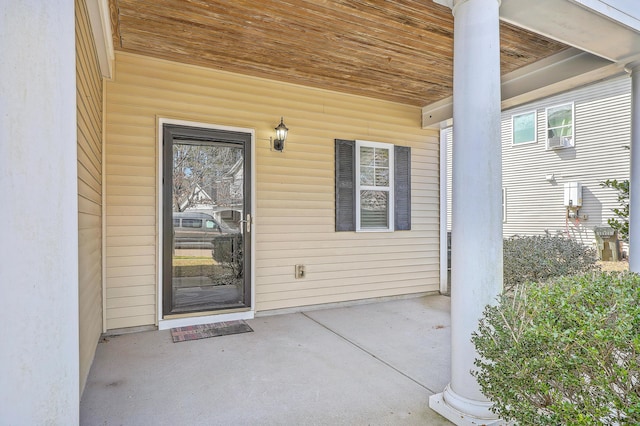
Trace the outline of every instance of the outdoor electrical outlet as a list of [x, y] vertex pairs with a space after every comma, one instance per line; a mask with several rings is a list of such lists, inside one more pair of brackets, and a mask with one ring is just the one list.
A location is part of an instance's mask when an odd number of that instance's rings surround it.
[[299, 279], [305, 277], [305, 266], [303, 265], [295, 265], [295, 278]]

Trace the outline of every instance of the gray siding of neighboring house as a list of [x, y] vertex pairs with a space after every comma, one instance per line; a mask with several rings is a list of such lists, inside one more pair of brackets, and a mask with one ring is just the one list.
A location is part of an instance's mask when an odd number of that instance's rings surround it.
[[447, 214], [447, 231], [451, 232], [452, 222], [452, 169], [453, 147], [452, 139], [453, 135], [452, 128], [450, 127], [446, 129], [444, 134], [446, 139], [446, 178], [447, 184], [446, 188], [447, 194], [446, 200]]
[[[600, 182], [609, 179], [629, 179], [629, 150], [623, 148], [630, 144], [630, 79], [625, 76], [578, 89], [502, 112], [502, 140], [503, 188], [506, 188], [506, 219], [503, 225], [503, 236], [542, 234], [546, 233], [567, 235], [587, 245], [593, 244], [594, 239], [593, 228], [606, 223], [608, 218], [613, 217], [612, 209], [618, 206], [616, 190], [601, 187]], [[546, 107], [574, 102], [575, 131], [575, 146], [556, 150], [546, 150]], [[535, 143], [519, 145], [511, 145], [512, 115], [536, 110], [537, 116], [537, 139]], [[586, 215], [586, 219], [567, 219], [564, 204], [564, 185], [568, 182], [581, 182], [583, 203], [578, 215]], [[451, 195], [451, 130], [447, 134], [447, 192]], [[455, 225], [451, 224], [451, 197], [448, 197], [448, 230]], [[545, 177], [553, 173], [556, 179], [550, 182]]]

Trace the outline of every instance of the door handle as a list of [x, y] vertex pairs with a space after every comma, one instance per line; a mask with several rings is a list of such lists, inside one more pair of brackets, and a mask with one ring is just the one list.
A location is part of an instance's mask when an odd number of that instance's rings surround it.
[[246, 223], [246, 232], [249, 233], [251, 232], [251, 215], [247, 213], [246, 220], [241, 220], [238, 222], [242, 223]]

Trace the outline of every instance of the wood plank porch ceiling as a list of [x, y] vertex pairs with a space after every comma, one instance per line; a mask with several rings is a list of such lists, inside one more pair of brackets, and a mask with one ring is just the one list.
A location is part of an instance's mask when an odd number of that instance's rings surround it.
[[[453, 18], [449, 9], [426, 0], [109, 0], [115, 49], [206, 67], [419, 106], [424, 106], [452, 95], [453, 47]], [[501, 22], [501, 67], [504, 74], [563, 50], [568, 46]]]

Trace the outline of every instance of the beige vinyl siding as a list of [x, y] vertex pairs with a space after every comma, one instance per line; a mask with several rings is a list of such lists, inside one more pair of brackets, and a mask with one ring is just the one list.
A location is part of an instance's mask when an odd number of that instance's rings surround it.
[[[627, 76], [591, 85], [502, 112], [502, 164], [503, 186], [507, 192], [507, 216], [503, 228], [503, 236], [522, 235], [539, 235], [545, 233], [567, 235], [586, 245], [591, 245], [594, 240], [593, 228], [606, 223], [608, 218], [613, 217], [612, 209], [618, 206], [616, 190], [601, 188], [600, 182], [609, 179], [629, 179], [630, 169], [630, 152], [623, 147], [630, 145], [630, 80]], [[546, 151], [546, 108], [574, 102], [574, 127], [575, 147]], [[512, 115], [537, 111], [537, 143], [512, 145]], [[586, 220], [567, 220], [564, 204], [564, 185], [568, 182], [581, 182], [583, 187], [583, 205], [579, 212], [581, 216], [586, 215]], [[451, 164], [449, 160], [446, 167], [449, 174], [447, 189], [451, 194]], [[555, 174], [555, 181], [549, 183], [544, 177]], [[451, 149], [452, 143], [448, 137], [448, 153]], [[451, 219], [451, 211], [449, 207], [447, 216]]]
[[[107, 83], [107, 118], [106, 163], [107, 177], [107, 320], [109, 329], [151, 324], [156, 321], [158, 276], [157, 244], [158, 160], [157, 119], [161, 117], [253, 129], [256, 137], [255, 280], [257, 311], [437, 290], [439, 281], [438, 222], [438, 132], [421, 129], [419, 108], [180, 64], [129, 54], [117, 53], [115, 81]], [[392, 233], [334, 232], [334, 138], [358, 139], [412, 146], [412, 230]], [[290, 129], [284, 153], [270, 151], [268, 142], [281, 115]], [[306, 265], [306, 278], [294, 279], [295, 264]]]
[[102, 163], [102, 125], [103, 85], [84, 0], [76, 0], [76, 46], [77, 120], [78, 169], [79, 273], [79, 341], [80, 363], [80, 393], [83, 390], [102, 330]]

